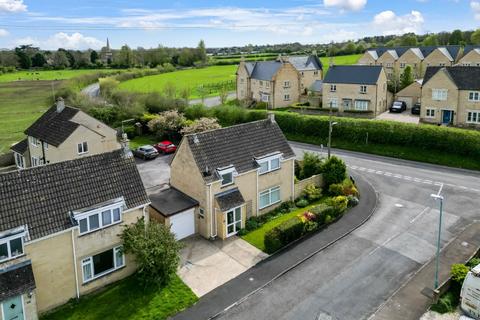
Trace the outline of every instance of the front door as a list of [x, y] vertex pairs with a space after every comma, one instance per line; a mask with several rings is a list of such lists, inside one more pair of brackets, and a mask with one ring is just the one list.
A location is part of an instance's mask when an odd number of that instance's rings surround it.
[[4, 320], [24, 320], [23, 304], [21, 296], [17, 296], [3, 301], [2, 303], [2, 307]]
[[239, 207], [229, 211], [226, 213], [227, 219], [226, 232], [227, 230], [227, 237], [231, 236], [237, 233], [241, 228], [242, 215], [241, 212], [241, 207]]
[[453, 122], [453, 111], [451, 110], [442, 110], [442, 124], [452, 124]]

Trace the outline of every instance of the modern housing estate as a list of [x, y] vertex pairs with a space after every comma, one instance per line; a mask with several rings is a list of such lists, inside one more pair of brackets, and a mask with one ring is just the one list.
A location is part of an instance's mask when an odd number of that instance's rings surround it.
[[459, 67], [460, 66], [480, 66], [480, 46], [478, 46], [468, 45], [464, 47], [462, 56], [458, 62]]
[[427, 68], [422, 84], [421, 99], [422, 106], [421, 111], [421, 119], [423, 122], [478, 128], [480, 127], [480, 67], [466, 66], [456, 66], [454, 67], [431, 67]]
[[14, 153], [15, 162], [18, 168], [22, 169], [41, 165], [54, 163], [112, 151], [120, 148], [120, 144], [117, 141], [117, 132], [113, 129], [82, 111], [72, 107], [66, 106], [63, 100], [60, 97], [56, 104], [49, 109], [25, 131], [27, 138], [12, 146], [11, 149]]
[[294, 199], [294, 161], [295, 155], [271, 113], [269, 119], [247, 123], [201, 133], [184, 136], [171, 163], [171, 186], [196, 201], [189, 206], [197, 205], [189, 218], [185, 218], [183, 223], [190, 223], [192, 230], [206, 238], [226, 238], [236, 234], [245, 224], [246, 218], [261, 215], [273, 209], [282, 202]]
[[133, 273], [137, 269], [132, 256], [123, 253], [120, 235], [125, 225], [136, 222], [141, 217], [147, 218], [149, 201], [134, 160], [126, 155], [122, 149], [63, 162], [0, 174], [0, 319], [38, 319], [37, 315], [125, 277]]
[[375, 116], [387, 110], [391, 103], [392, 97], [391, 93], [387, 89], [387, 78], [383, 67], [379, 66], [351, 65], [337, 65], [331, 66], [323, 82], [323, 108], [331, 108], [337, 112], [346, 112], [350, 111], [359, 112], [369, 112], [374, 114]]
[[280, 56], [274, 61], [267, 61], [247, 62], [242, 59], [236, 73], [237, 99], [245, 101], [265, 102], [270, 109], [277, 108], [286, 107], [294, 103], [299, 102], [301, 96], [306, 94], [307, 92], [314, 83], [322, 79], [323, 66], [316, 55], [308, 56], [296, 56], [290, 57], [284, 56]]

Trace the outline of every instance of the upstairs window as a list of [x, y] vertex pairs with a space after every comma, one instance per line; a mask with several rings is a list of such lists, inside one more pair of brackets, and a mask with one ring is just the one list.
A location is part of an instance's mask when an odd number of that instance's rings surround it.
[[258, 165], [260, 166], [259, 170], [259, 174], [262, 174], [270, 172], [276, 170], [280, 168], [280, 160], [281, 156], [282, 155], [278, 154], [276, 155], [264, 158], [258, 159], [257, 160]]
[[102, 229], [107, 227], [122, 222], [122, 210], [123, 202], [93, 211], [76, 215], [75, 218], [78, 223], [81, 236], [82, 235], [97, 230]]
[[318, 75], [318, 71], [314, 71], [314, 75], [317, 76]]
[[232, 165], [231, 167], [219, 169], [217, 169], [217, 171], [221, 178], [221, 184], [222, 186], [226, 186], [234, 183], [234, 179], [235, 169]]
[[472, 92], [469, 92], [469, 101], [480, 101], [480, 92], [476, 91]]
[[284, 88], [289, 88], [290, 86], [290, 81], [284, 81]]
[[360, 88], [360, 93], [364, 94], [367, 93], [367, 86], [365, 85], [361, 85]]
[[400, 63], [400, 68], [405, 68], [406, 64], [404, 63]]
[[263, 86], [263, 81], [259, 81], [260, 86]]
[[330, 85], [330, 92], [336, 92], [337, 89], [335, 84], [331, 84], [333, 85]]
[[432, 89], [432, 100], [443, 101], [447, 100], [447, 95], [448, 97], [447, 90], [448, 89]]
[[23, 232], [14, 235], [3, 238], [0, 238], [0, 262], [1, 262], [23, 255], [24, 251], [23, 244], [25, 233]]
[[39, 146], [40, 142], [37, 138], [33, 137], [30, 137], [30, 141], [32, 146], [37, 147]]
[[78, 154], [83, 154], [88, 153], [88, 143], [86, 142], [81, 142], [83, 143], [78, 143], [77, 148]]

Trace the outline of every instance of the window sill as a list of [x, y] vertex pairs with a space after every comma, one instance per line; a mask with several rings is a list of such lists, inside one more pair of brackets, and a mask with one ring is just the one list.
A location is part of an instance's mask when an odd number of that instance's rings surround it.
[[87, 285], [94, 281], [107, 275], [125, 268], [126, 267], [125, 263], [123, 266], [109, 270], [106, 271], [90, 279], [83, 282], [82, 285]]
[[232, 183], [224, 184], [221, 185], [221, 188], [225, 188], [231, 186], [235, 184], [233, 181]]
[[10, 261], [26, 256], [25, 252], [24, 254], [23, 252], [22, 254], [7, 258], [3, 260], [0, 260], [0, 263], [4, 263]]
[[280, 166], [279, 168], [268, 171], [261, 173], [259, 171], [259, 176], [260, 176], [270, 173], [278, 171], [282, 168]]
[[78, 153], [78, 155], [85, 155], [89, 153], [90, 152], [81, 152], [83, 153]]
[[281, 200], [280, 200], [278, 201], [277, 201], [268, 205], [263, 207], [259, 207], [259, 210], [262, 210], [272, 206], [276, 204], [281, 203]]

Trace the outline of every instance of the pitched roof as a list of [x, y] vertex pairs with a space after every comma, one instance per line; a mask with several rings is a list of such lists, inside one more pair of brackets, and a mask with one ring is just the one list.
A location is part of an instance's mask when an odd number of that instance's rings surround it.
[[0, 302], [9, 298], [19, 295], [23, 294], [32, 290], [36, 287], [30, 259], [29, 260], [8, 267], [0, 271]]
[[260, 62], [255, 62], [253, 69], [252, 68], [251, 78], [259, 80], [272, 80], [273, 77], [281, 67], [284, 63], [277, 61], [258, 61]]
[[480, 46], [476, 45], [468, 45], [464, 47], [463, 55], [465, 56], [466, 55], [471, 51], [474, 50], [478, 52], [480, 55]]
[[54, 146], [58, 146], [66, 140], [77, 128], [80, 124], [70, 121], [80, 110], [71, 107], [65, 106], [61, 112], [57, 112], [57, 108], [55, 104], [49, 109], [36, 121], [28, 128], [24, 131], [28, 136], [32, 136]]
[[168, 217], [181, 212], [185, 210], [189, 209], [198, 205], [198, 201], [195, 200], [175, 188], [171, 187], [171, 188], [149, 195], [151, 203], [150, 205], [164, 216]]
[[11, 150], [18, 153], [23, 155], [27, 150], [28, 148], [28, 139], [25, 139], [15, 144], [11, 147]]
[[31, 240], [74, 227], [74, 223], [70, 218], [70, 212], [93, 206], [117, 198], [123, 197], [127, 208], [133, 208], [149, 203], [142, 181], [133, 158], [124, 158], [122, 149], [115, 151], [29, 169], [0, 174], [0, 231], [26, 225]]
[[330, 67], [327, 73], [323, 82], [326, 83], [341, 84], [339, 83], [350, 84], [359, 84], [372, 85], [376, 84], [382, 71], [382, 66], [354, 65], [336, 65]]
[[321, 61], [320, 61], [316, 55], [310, 55], [308, 56], [294, 56], [288, 57], [288, 61], [299, 71], [316, 70], [322, 70], [323, 68]]
[[238, 188], [234, 188], [215, 195], [215, 198], [222, 212], [224, 212], [230, 209], [235, 208], [245, 203], [245, 201], [241, 193]]
[[480, 67], [472, 66], [450, 66], [448, 67], [427, 67], [423, 81], [424, 86], [435, 74], [441, 70], [445, 70], [459, 90], [480, 90]]
[[[459, 52], [461, 47], [457, 45], [448, 45], [446, 46], [411, 46], [389, 47], [385, 47], [371, 48], [366, 51], [376, 60], [387, 51], [393, 51], [396, 53], [390, 53], [397, 57], [395, 58], [401, 57], [404, 53], [410, 49], [413, 49], [415, 54], [422, 59], [425, 58], [430, 54], [437, 48], [442, 48], [440, 51], [448, 57], [450, 57], [454, 60], [457, 56]], [[375, 59], [375, 53], [378, 56]], [[419, 54], [420, 52], [423, 58]]]
[[283, 153], [283, 158], [293, 158], [295, 155], [277, 123], [267, 119], [228, 127], [196, 134], [186, 135], [181, 143], [188, 143], [193, 154], [196, 163], [206, 182], [212, 182], [220, 179], [215, 169], [227, 167], [233, 165], [238, 173], [243, 173], [258, 168], [255, 158], [265, 156], [277, 152]]

